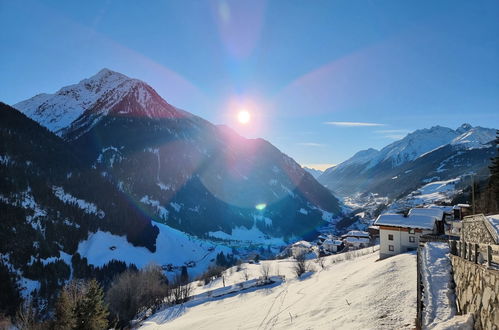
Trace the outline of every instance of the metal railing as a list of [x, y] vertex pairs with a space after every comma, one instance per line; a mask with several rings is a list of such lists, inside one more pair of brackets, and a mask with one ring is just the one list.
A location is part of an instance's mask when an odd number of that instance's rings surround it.
[[449, 241], [450, 251], [452, 255], [458, 256], [466, 260], [473, 262], [477, 264], [486, 264], [488, 268], [499, 268], [499, 245], [493, 245], [480, 243], [476, 243], [460, 241], [454, 241]]

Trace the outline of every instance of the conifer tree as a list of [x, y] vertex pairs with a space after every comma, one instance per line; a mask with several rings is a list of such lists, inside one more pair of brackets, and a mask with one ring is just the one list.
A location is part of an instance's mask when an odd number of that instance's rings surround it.
[[6, 313], [6, 315], [13, 316], [18, 308], [22, 301], [19, 292], [21, 291], [17, 282], [16, 274], [10, 271], [7, 265], [0, 261], [0, 314]]
[[106, 305], [104, 302], [104, 294], [102, 289], [96, 280], [92, 279], [87, 285], [86, 292], [82, 300], [79, 301], [76, 308], [77, 322], [75, 329], [84, 330], [91, 330], [106, 329], [108, 325], [107, 317], [108, 315], [108, 310]]
[[61, 292], [56, 302], [55, 309], [55, 319], [54, 330], [68, 330], [72, 329], [76, 326], [75, 303], [71, 298], [68, 291], [68, 287], [66, 285]]

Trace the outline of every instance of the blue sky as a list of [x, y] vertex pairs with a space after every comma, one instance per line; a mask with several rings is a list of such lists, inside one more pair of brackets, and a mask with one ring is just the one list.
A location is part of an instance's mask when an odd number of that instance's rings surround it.
[[[301, 164], [328, 164], [341, 162], [359, 150], [371, 147], [380, 148], [415, 129], [439, 125], [455, 128], [465, 122], [481, 126], [499, 128], [499, 1], [294, 1], [290, 0], [262, 1], [16, 1], [0, 0], [0, 73], [0, 100], [12, 104], [42, 92], [53, 93], [61, 87], [91, 76], [104, 67], [147, 81], [170, 103], [219, 124], [228, 124], [244, 136], [266, 138]], [[251, 112], [252, 120], [248, 125], [240, 125], [234, 119], [240, 108]]]

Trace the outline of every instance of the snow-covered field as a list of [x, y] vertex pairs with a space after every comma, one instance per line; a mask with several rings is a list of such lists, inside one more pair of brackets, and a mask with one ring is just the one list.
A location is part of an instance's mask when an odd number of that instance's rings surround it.
[[456, 178], [444, 181], [436, 181], [426, 184], [420, 188], [412, 192], [405, 197], [398, 200], [389, 206], [389, 211], [393, 212], [414, 207], [421, 205], [434, 203], [438, 201], [443, 201], [450, 202], [453, 196], [455, 196], [459, 191], [455, 188], [456, 184], [460, 182], [462, 178]]
[[[316, 262], [310, 262], [317, 272], [305, 274], [302, 279], [297, 279], [292, 270], [294, 262], [290, 259], [263, 261], [259, 264], [243, 264], [243, 270], [237, 272], [234, 268], [226, 271], [224, 278], [226, 286], [243, 281], [245, 269], [250, 279], [259, 277], [262, 266], [268, 264], [270, 268], [270, 275], [285, 275], [287, 281], [269, 287], [255, 288], [200, 302], [189, 302], [181, 306], [170, 307], [155, 314], [142, 323], [142, 328], [147, 329], [341, 329], [413, 329], [416, 315], [416, 255], [412, 253], [398, 255], [378, 262], [378, 252], [371, 247], [364, 251], [367, 255], [348, 260], [341, 254], [325, 258], [326, 269], [322, 270]], [[222, 278], [207, 287], [195, 285], [195, 295], [222, 286]]]
[[154, 253], [143, 247], [135, 247], [127, 241], [126, 237], [114, 235], [108, 232], [99, 231], [89, 235], [88, 239], [79, 243], [78, 250], [80, 254], [88, 259], [89, 264], [97, 266], [102, 266], [114, 259], [115, 260], [122, 260], [128, 264], [132, 263], [141, 268], [152, 262], [161, 266], [170, 264], [176, 268], [170, 277], [181, 270], [177, 268], [192, 261], [195, 263], [194, 267], [188, 269], [189, 275], [193, 277], [199, 275], [211, 264], [218, 253], [223, 252], [226, 254], [231, 252], [231, 248], [221, 245], [216, 245], [212, 242], [196, 238], [163, 224], [158, 223], [154, 223], [160, 230], [156, 243], [156, 252]]

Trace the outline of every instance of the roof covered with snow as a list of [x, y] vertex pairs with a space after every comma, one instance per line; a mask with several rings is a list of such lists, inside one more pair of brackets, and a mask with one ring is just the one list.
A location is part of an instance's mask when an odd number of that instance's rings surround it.
[[442, 210], [445, 213], [452, 213], [453, 211], [453, 206], [437, 205], [430, 205], [429, 208], [434, 208]]
[[464, 208], [468, 208], [472, 207], [468, 204], [458, 204], [454, 206], [454, 209]]
[[443, 210], [436, 208], [412, 208], [409, 212], [409, 216], [414, 215], [421, 215], [432, 216], [436, 218], [437, 220], [441, 220], [443, 217]]
[[354, 244], [367, 244], [371, 241], [367, 238], [360, 238], [352, 237], [348, 237], [343, 240], [347, 243]]
[[350, 231], [346, 234], [341, 236], [344, 237], [364, 237], [369, 238], [369, 233], [367, 232], [355, 230], [351, 230], [353, 231]]
[[410, 215], [406, 217], [402, 214], [383, 214], [379, 216], [375, 222], [375, 225], [383, 225], [397, 227], [412, 228], [429, 229], [433, 229], [436, 218], [433, 216], [414, 214]]
[[324, 245], [335, 245], [339, 246], [343, 244], [344, 243], [340, 240], [336, 240], [328, 239], [323, 242]]
[[312, 246], [312, 244], [310, 242], [302, 240], [297, 242], [292, 245], [294, 247], [298, 247], [311, 248]]

